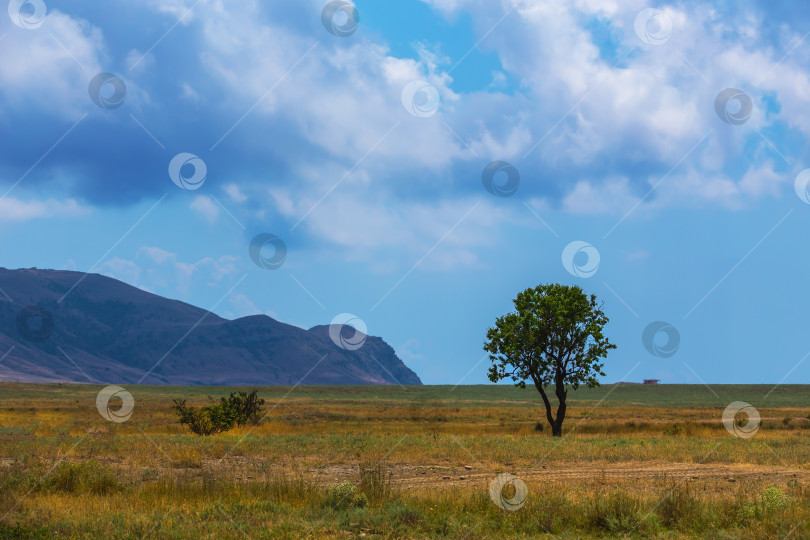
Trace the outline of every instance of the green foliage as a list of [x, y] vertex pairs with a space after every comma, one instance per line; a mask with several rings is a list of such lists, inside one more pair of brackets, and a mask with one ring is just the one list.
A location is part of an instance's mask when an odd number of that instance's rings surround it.
[[[591, 388], [600, 385], [596, 376], [604, 376], [602, 359], [606, 357], [609, 350], [616, 348], [602, 332], [609, 320], [597, 304], [595, 295], [586, 295], [580, 287], [557, 284], [549, 284], [527, 289], [517, 295], [514, 301], [515, 311], [497, 319], [494, 327], [488, 329], [484, 348], [493, 364], [489, 370], [489, 378], [493, 383], [509, 377], [519, 388], [525, 388], [527, 381], [532, 382], [541, 395], [545, 406], [547, 419], [552, 427], [552, 435], [561, 437], [566, 408], [567, 386], [577, 390], [581, 384]], [[552, 414], [550, 401], [544, 389], [554, 383], [558, 406], [556, 418]]]
[[257, 425], [261, 418], [261, 409], [266, 400], [258, 397], [258, 391], [254, 389], [249, 393], [243, 391], [237, 392], [232, 392], [228, 398], [221, 398], [219, 405], [229, 412], [235, 424], [239, 426], [243, 426], [249, 423]]
[[243, 391], [231, 393], [229, 397], [221, 397], [219, 403], [199, 408], [190, 407], [186, 405], [186, 400], [174, 399], [173, 407], [181, 424], [188, 425], [192, 432], [198, 435], [211, 435], [232, 429], [235, 425], [242, 426], [248, 423], [258, 424], [261, 418], [261, 410], [266, 400], [258, 397], [258, 391], [254, 389], [249, 393]]
[[789, 500], [787, 496], [783, 491], [776, 487], [772, 486], [765, 489], [761, 494], [759, 500], [759, 504], [764, 511], [768, 512], [784, 508], [787, 506]]
[[357, 487], [351, 481], [345, 481], [339, 484], [331, 486], [326, 490], [326, 495], [323, 501], [323, 506], [336, 510], [345, 510], [353, 508], [362, 508], [368, 506], [368, 497], [363, 493], [359, 493]]
[[788, 506], [789, 498], [783, 491], [776, 487], [772, 486], [767, 488], [752, 502], [742, 504], [738, 508], [737, 517], [740, 521], [747, 522], [759, 522], [773, 516]]
[[399, 501], [392, 503], [388, 510], [388, 517], [391, 523], [397, 524], [407, 529], [411, 529], [416, 526], [425, 519], [425, 514], [423, 510], [415, 505], [409, 505]]
[[609, 350], [615, 348], [603, 334], [603, 329], [609, 320], [597, 304], [595, 295], [586, 295], [580, 287], [557, 284], [549, 284], [527, 289], [519, 294], [513, 302], [516, 311], [498, 318], [494, 327], [488, 330], [484, 350], [488, 351], [493, 364], [488, 373], [492, 383], [510, 377], [519, 387], [525, 387], [526, 381], [531, 381], [537, 386], [564, 383], [576, 389], [582, 384], [592, 387], [598, 386], [597, 375], [604, 376], [601, 359], [605, 358]]
[[53, 535], [46, 527], [38, 528], [20, 525], [7, 525], [1, 522], [0, 523], [0, 538], [10, 540], [24, 540], [45, 539], [52, 538]]

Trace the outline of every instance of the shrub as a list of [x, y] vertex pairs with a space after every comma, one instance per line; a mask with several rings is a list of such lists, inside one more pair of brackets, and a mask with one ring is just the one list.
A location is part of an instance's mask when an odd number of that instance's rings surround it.
[[368, 499], [366, 495], [358, 492], [357, 486], [347, 480], [339, 484], [328, 487], [323, 503], [323, 505], [334, 510], [344, 510], [354, 508], [361, 508], [368, 506]]
[[227, 410], [232, 416], [234, 423], [239, 426], [243, 426], [249, 423], [257, 425], [261, 419], [262, 407], [266, 401], [258, 396], [258, 391], [254, 389], [249, 393], [243, 391], [237, 392], [232, 392], [228, 398], [221, 398], [220, 402], [220, 406]]
[[211, 435], [230, 430], [235, 425], [242, 426], [248, 423], [259, 424], [262, 407], [265, 403], [264, 399], [258, 397], [258, 391], [254, 389], [250, 393], [244, 392], [232, 392], [229, 397], [220, 398], [220, 402], [209, 406], [198, 408], [186, 406], [186, 400], [174, 399], [173, 408], [178, 416], [180, 423], [184, 425], [188, 425], [192, 432], [198, 435]]
[[173, 408], [178, 416], [180, 423], [184, 425], [188, 425], [192, 432], [198, 435], [213, 435], [233, 428], [233, 423], [228, 421], [222, 414], [222, 408], [218, 405], [214, 405], [197, 409], [198, 408], [188, 407], [185, 400], [174, 399]]
[[778, 487], [769, 487], [764, 490], [754, 502], [740, 505], [738, 509], [737, 516], [741, 521], [759, 521], [771, 514], [786, 507], [789, 499]]
[[788, 502], [788, 496], [777, 487], [772, 486], [765, 489], [761, 494], [759, 500], [760, 507], [766, 512], [781, 509], [786, 507]]

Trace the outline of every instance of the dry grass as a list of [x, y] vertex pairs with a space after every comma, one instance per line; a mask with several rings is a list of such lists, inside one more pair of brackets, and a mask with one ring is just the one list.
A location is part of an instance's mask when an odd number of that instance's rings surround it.
[[[759, 406], [764, 423], [755, 437], [741, 440], [728, 434], [719, 421], [725, 403], [700, 406], [690, 393], [683, 398], [690, 406], [677, 407], [673, 389], [659, 388], [646, 401], [638, 388], [594, 408], [600, 393], [572, 402], [562, 440], [534, 430], [541, 413], [533, 393], [509, 388], [411, 389], [351, 387], [298, 390], [279, 402], [288, 389], [262, 389], [269, 414], [259, 426], [239, 428], [213, 437], [196, 437], [179, 425], [171, 410], [171, 397], [185, 397], [191, 405], [204, 405], [232, 389], [132, 387], [137, 409], [128, 423], [107, 423], [95, 410], [95, 396], [101, 387], [0, 384], [0, 537], [62, 536], [165, 537], [352, 537], [361, 533], [386, 537], [497, 537], [558, 535], [576, 537], [615, 535], [753, 538], [783, 537], [795, 526], [794, 537], [810, 536], [809, 521], [810, 404], [803, 401], [806, 391], [778, 394], [778, 406]], [[502, 511], [488, 498], [489, 483], [501, 472], [512, 472], [527, 482], [530, 498], [519, 512]], [[785, 496], [784, 504], [766, 508], [760, 498], [772, 486]], [[334, 499], [335, 485], [359, 498], [367, 502], [345, 505]], [[742, 386], [729, 401], [751, 399]], [[770, 389], [752, 387], [762, 396]]]

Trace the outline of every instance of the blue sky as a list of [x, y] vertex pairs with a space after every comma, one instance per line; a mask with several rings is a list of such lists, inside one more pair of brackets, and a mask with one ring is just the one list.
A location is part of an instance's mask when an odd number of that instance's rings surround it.
[[[810, 203], [801, 172], [810, 167], [810, 95], [810, 22], [801, 2], [672, 3], [610, 0], [443, 0], [355, 3], [360, 22], [350, 36], [332, 35], [321, 21], [325, 1], [228, 3], [209, 0], [26, 2], [19, 17], [0, 17], [0, 266], [90, 270], [233, 318], [262, 312], [302, 328], [327, 323], [340, 313], [356, 314], [429, 384], [484, 383], [488, 364], [481, 347], [487, 327], [508, 310], [517, 291], [548, 281], [578, 284], [604, 301], [610, 339], [619, 346], [607, 359], [605, 382], [646, 378], [688, 383], [809, 382], [806, 298], [810, 297]], [[261, 269], [249, 257], [250, 240], [262, 232], [277, 235], [288, 247], [281, 269]], [[180, 153], [194, 154], [205, 164], [206, 177], [199, 189], [185, 190], [170, 178], [169, 163]], [[494, 161], [510, 164], [520, 177], [515, 194], [502, 197], [506, 171], [495, 174], [492, 192], [485, 190], [481, 172]], [[91, 100], [89, 83], [100, 73], [111, 73], [127, 87], [120, 106], [109, 105], [114, 87], [108, 81]], [[677, 347], [660, 331], [653, 345], [641, 343], [645, 327], [664, 320], [677, 331]], [[563, 251], [573, 241], [590, 245], [564, 264]], [[730, 87], [734, 98], [715, 105]]]

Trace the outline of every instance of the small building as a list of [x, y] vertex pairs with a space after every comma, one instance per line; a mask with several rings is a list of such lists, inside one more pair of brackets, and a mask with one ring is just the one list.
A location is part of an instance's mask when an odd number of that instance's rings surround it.
[[643, 384], [657, 384], [661, 381], [658, 379], [644, 379], [643, 382]]

